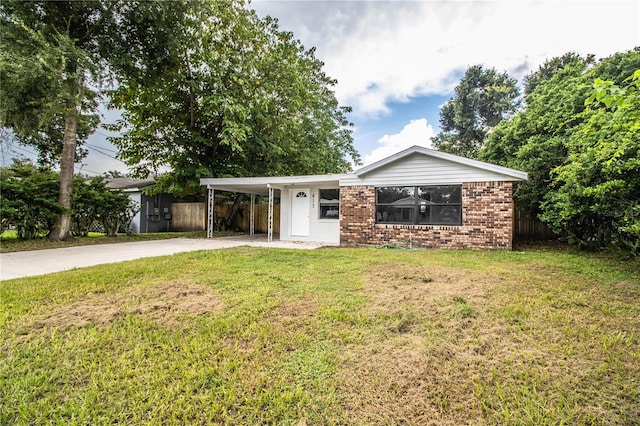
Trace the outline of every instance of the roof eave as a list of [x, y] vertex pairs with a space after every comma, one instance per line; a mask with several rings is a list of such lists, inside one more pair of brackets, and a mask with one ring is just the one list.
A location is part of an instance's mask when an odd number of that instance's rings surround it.
[[222, 178], [204, 178], [200, 179], [200, 185], [223, 184], [274, 184], [282, 184], [284, 185], [298, 183], [317, 183], [337, 181], [351, 175], [347, 174], [328, 174], [324, 175], [310, 175], [290, 176], [268, 177], [244, 177]]
[[268, 193], [268, 188], [272, 187], [276, 188], [289, 186], [335, 184], [339, 185], [340, 180], [348, 176], [353, 176], [349, 174], [329, 174], [325, 175], [313, 175], [270, 177], [249, 177], [227, 178], [206, 178], [200, 179], [200, 185], [205, 186], [210, 189], [234, 192], [252, 193], [261, 194]]

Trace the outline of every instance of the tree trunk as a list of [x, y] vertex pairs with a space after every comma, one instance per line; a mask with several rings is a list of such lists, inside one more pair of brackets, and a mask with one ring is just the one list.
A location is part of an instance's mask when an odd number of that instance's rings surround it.
[[237, 193], [231, 210], [228, 215], [225, 219], [224, 224], [224, 231], [232, 229], [236, 230], [233, 222], [242, 204], [243, 198], [243, 194]]
[[66, 102], [65, 121], [65, 130], [63, 140], [63, 146], [62, 157], [60, 163], [60, 185], [58, 202], [65, 209], [58, 217], [54, 226], [49, 235], [49, 240], [64, 240], [68, 238], [70, 233], [71, 215], [71, 199], [73, 183], [77, 137], [78, 92], [77, 87], [77, 82], [73, 81], [68, 82], [72, 86], [70, 95]]

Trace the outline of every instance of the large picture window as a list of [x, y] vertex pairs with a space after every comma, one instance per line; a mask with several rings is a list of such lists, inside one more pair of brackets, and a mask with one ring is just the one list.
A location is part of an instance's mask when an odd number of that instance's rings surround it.
[[461, 225], [462, 219], [461, 185], [449, 186], [401, 187], [382, 187], [376, 188], [376, 223], [405, 224], [448, 225]]
[[339, 219], [339, 208], [340, 204], [339, 199], [339, 189], [319, 189], [319, 196], [320, 200], [319, 205], [320, 215], [320, 219]]

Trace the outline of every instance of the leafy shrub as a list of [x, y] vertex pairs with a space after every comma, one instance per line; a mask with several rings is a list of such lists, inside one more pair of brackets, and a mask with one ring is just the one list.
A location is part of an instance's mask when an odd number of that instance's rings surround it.
[[0, 211], [2, 231], [11, 227], [16, 229], [18, 239], [32, 239], [47, 234], [53, 226], [58, 215], [64, 209], [57, 202], [59, 187], [59, 174], [46, 168], [38, 167], [29, 162], [17, 161], [11, 167], [0, 169], [0, 184], [2, 188], [0, 195]]
[[[15, 227], [18, 239], [33, 239], [45, 235], [52, 229], [58, 214], [64, 210], [57, 202], [59, 187], [59, 173], [46, 168], [36, 166], [29, 162], [16, 161], [11, 167], [0, 169], [0, 183], [2, 187], [0, 198], [1, 231]], [[114, 236], [119, 232], [128, 232], [132, 220], [139, 208], [125, 193], [106, 188], [104, 178], [100, 177], [87, 181], [81, 177], [74, 178], [72, 197], [72, 234], [85, 237], [90, 232], [102, 232], [109, 236]]]
[[587, 118], [570, 137], [569, 162], [555, 169], [555, 191], [549, 193], [543, 208], [543, 217], [555, 230], [565, 232], [571, 241], [584, 248], [595, 249], [610, 246], [628, 249], [635, 256], [640, 256], [640, 89], [640, 68], [627, 80], [630, 84], [621, 88], [611, 81], [595, 80], [593, 95], [585, 102], [590, 108], [583, 113]]
[[91, 231], [104, 233], [108, 236], [114, 236], [119, 232], [128, 232], [132, 220], [139, 208], [128, 196], [120, 191], [113, 190], [106, 187], [104, 178], [100, 177], [93, 178], [88, 182], [78, 176], [74, 183], [72, 220], [73, 224], [72, 232], [76, 235], [86, 236]]

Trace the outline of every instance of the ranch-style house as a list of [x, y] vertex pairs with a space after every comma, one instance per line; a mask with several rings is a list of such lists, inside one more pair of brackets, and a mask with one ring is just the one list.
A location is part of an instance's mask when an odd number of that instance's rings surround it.
[[[418, 248], [446, 248], [511, 249], [513, 237], [513, 184], [528, 179], [524, 172], [416, 146], [405, 150], [362, 168], [352, 173], [303, 176], [224, 178], [201, 179], [201, 184], [208, 188], [208, 236], [212, 235], [214, 221], [212, 213], [216, 190], [269, 196], [270, 219], [274, 208], [280, 208], [280, 240], [299, 241], [312, 241], [339, 245], [397, 245]], [[273, 239], [271, 220], [267, 239]], [[278, 195], [280, 200], [279, 206], [273, 202]]]

